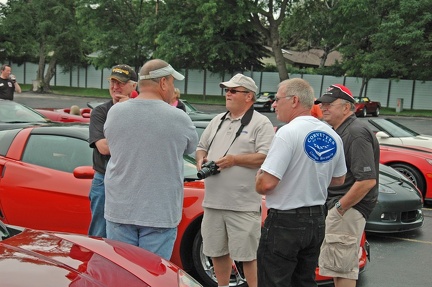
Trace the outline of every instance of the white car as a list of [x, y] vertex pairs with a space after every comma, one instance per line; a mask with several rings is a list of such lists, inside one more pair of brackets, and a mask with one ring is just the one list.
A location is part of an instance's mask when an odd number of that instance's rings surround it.
[[378, 118], [380, 119], [371, 119], [368, 121], [378, 140], [380, 144], [394, 145], [411, 146], [417, 146], [424, 147], [432, 149], [432, 136], [420, 134], [397, 122], [390, 119]]

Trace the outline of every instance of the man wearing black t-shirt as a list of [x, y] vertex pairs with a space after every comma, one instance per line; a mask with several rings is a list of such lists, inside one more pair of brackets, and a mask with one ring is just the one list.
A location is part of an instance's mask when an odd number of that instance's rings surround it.
[[9, 65], [5, 64], [1, 66], [0, 71], [1, 72], [0, 77], [0, 99], [11, 100], [13, 100], [14, 94], [14, 92], [21, 93], [21, 88], [17, 82], [15, 76], [11, 74], [11, 68]]
[[94, 236], [106, 237], [106, 222], [104, 217], [105, 191], [104, 177], [107, 163], [110, 158], [110, 152], [104, 134], [104, 126], [109, 109], [115, 104], [127, 100], [136, 87], [138, 78], [136, 73], [129, 65], [117, 65], [112, 68], [111, 74], [108, 79], [109, 83], [109, 90], [112, 100], [98, 106], [91, 112], [89, 131], [89, 144], [93, 151], [93, 168], [95, 172], [89, 196], [91, 207], [91, 220], [88, 234]]

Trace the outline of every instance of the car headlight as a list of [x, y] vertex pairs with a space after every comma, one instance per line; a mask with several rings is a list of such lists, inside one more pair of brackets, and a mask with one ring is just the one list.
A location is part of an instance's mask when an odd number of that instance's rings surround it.
[[199, 283], [193, 278], [183, 270], [179, 270], [178, 273], [178, 277], [179, 287], [204, 287]]

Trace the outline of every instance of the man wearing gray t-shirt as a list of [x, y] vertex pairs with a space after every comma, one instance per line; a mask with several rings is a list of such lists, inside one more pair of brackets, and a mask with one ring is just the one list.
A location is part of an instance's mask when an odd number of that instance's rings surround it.
[[183, 80], [184, 76], [177, 72], [167, 63], [159, 59], [155, 59], [145, 63], [141, 69], [139, 77], [139, 95], [132, 100], [116, 104], [109, 110], [104, 130], [111, 156], [106, 169], [105, 180], [106, 191], [105, 210], [105, 218], [107, 222], [107, 238], [121, 241], [144, 248], [166, 259], [171, 257], [172, 252], [177, 233], [177, 227], [181, 219], [183, 202], [183, 155], [193, 153], [199, 140], [194, 126], [189, 116], [181, 110], [169, 104], [174, 96], [174, 80]]

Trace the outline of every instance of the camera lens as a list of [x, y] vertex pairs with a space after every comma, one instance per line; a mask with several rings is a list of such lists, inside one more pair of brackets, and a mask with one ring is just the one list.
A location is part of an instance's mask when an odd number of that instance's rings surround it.
[[211, 170], [209, 168], [206, 167], [202, 168], [199, 172], [198, 170], [197, 177], [200, 179], [204, 179], [209, 176], [211, 175]]

